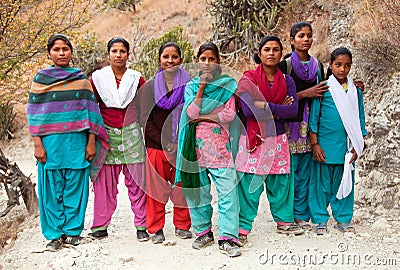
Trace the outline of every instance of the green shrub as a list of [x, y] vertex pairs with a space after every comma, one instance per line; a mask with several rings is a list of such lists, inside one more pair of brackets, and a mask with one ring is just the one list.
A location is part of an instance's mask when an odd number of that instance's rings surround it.
[[229, 64], [237, 60], [239, 56], [250, 57], [258, 48], [258, 44], [264, 35], [274, 33], [282, 20], [278, 15], [281, 3], [278, 1], [239, 0], [209, 0], [206, 2], [210, 5], [209, 11], [215, 22], [213, 24], [214, 36], [213, 40], [221, 48], [221, 54]]
[[89, 76], [97, 69], [99, 69], [106, 60], [106, 47], [104, 43], [98, 40], [96, 33], [86, 32], [84, 35], [79, 37], [76, 42], [74, 48], [74, 54], [73, 61], [75, 66], [79, 68], [85, 73]]
[[141, 72], [146, 79], [153, 77], [159, 68], [159, 62], [158, 55], [159, 49], [164, 43], [169, 42], [173, 42], [177, 43], [181, 50], [183, 59], [182, 64], [187, 63], [191, 63], [193, 60], [193, 48], [191, 44], [188, 39], [187, 35], [184, 31], [183, 27], [179, 26], [173, 28], [158, 38], [154, 38], [142, 43], [140, 52], [138, 53], [137, 62], [132, 64], [130, 67]]

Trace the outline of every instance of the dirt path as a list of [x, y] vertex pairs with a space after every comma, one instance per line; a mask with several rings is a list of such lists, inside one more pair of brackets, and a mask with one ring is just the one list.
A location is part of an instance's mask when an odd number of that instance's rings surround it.
[[[199, 251], [191, 248], [192, 240], [182, 240], [175, 237], [172, 222], [172, 207], [168, 203], [165, 230], [166, 240], [176, 241], [176, 245], [169, 246], [155, 245], [150, 242], [141, 243], [137, 241], [126, 188], [120, 183], [119, 204], [109, 229], [110, 237], [99, 241], [90, 241], [74, 248], [64, 248], [58, 252], [42, 252], [47, 242], [40, 232], [40, 218], [28, 218], [23, 224], [23, 230], [19, 232], [14, 246], [3, 251], [0, 260], [0, 269], [104, 269], [105, 267], [115, 269], [277, 269], [347, 269], [351, 268], [368, 269], [397, 269], [395, 265], [400, 265], [400, 234], [398, 229], [385, 218], [375, 218], [374, 223], [365, 223], [365, 217], [372, 216], [372, 209], [356, 207], [355, 214], [356, 234], [342, 233], [334, 230], [332, 220], [329, 225], [330, 230], [328, 234], [317, 237], [313, 231], [300, 236], [275, 234], [275, 224], [271, 217], [265, 194], [262, 195], [259, 211], [253, 230], [249, 237], [250, 244], [243, 248], [242, 256], [232, 259], [220, 253], [216, 244]], [[28, 135], [3, 147], [9, 159], [17, 162], [25, 173], [33, 175], [33, 181], [36, 181], [36, 171], [31, 142]], [[87, 211], [83, 236], [87, 235], [92, 220], [93, 206], [93, 194], [91, 192]], [[6, 198], [4, 190], [0, 190], [0, 207], [4, 207]], [[24, 212], [23, 205], [12, 210], [12, 214]], [[216, 233], [217, 215], [214, 211], [213, 229]], [[214, 197], [213, 206], [215, 211], [217, 204], [216, 197]]]

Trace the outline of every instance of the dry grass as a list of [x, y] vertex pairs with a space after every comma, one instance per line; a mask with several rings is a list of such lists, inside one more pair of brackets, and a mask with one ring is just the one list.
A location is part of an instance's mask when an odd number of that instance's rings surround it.
[[[280, 29], [279, 35], [284, 46], [284, 54], [291, 52], [290, 43], [290, 30], [293, 24], [297, 22], [304, 21], [308, 22], [312, 24], [314, 41], [309, 53], [314, 56], [323, 63], [329, 62], [329, 46], [328, 42], [329, 30], [329, 18], [328, 7], [318, 1], [297, 0], [293, 0], [286, 8], [283, 12], [282, 16], [283, 16], [282, 22]], [[329, 1], [326, 1], [329, 5]]]
[[400, 50], [399, 46], [400, 40], [400, 0], [384, 0], [380, 1], [366, 0], [362, 0], [360, 5], [356, 12], [356, 16], [358, 19], [353, 28], [353, 33], [356, 38], [355, 47], [364, 55], [368, 55], [365, 59], [364, 64], [367, 66], [379, 67], [383, 69], [383, 73], [397, 72], [400, 68]]
[[[0, 249], [4, 248], [7, 245], [12, 245], [16, 239], [17, 237], [17, 233], [22, 229], [20, 228], [19, 228], [21, 223], [23, 223], [25, 219], [25, 215], [21, 214], [12, 219], [4, 220], [2, 220], [2, 222], [0, 226]], [[3, 216], [2, 219], [6, 219]]]
[[193, 1], [187, 0], [177, 0], [172, 3], [168, 1], [146, 0], [137, 6], [137, 12], [129, 11], [121, 11], [111, 9], [95, 17], [90, 26], [95, 32], [99, 34], [100, 38], [106, 42], [111, 38], [117, 35], [124, 37], [129, 41], [131, 40], [135, 30], [135, 21], [138, 20], [142, 32], [146, 39], [158, 37], [167, 31], [177, 26], [183, 26], [190, 39], [195, 49], [212, 36], [211, 26], [213, 21], [206, 11], [206, 0], [200, 0]]

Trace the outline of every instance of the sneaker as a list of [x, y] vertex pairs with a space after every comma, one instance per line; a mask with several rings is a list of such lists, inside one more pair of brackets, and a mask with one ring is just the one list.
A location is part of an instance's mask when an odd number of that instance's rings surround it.
[[241, 251], [239, 246], [234, 242], [231, 240], [220, 240], [218, 241], [219, 245], [219, 248], [220, 252], [221, 252], [228, 255], [230, 257], [234, 257], [239, 256], [241, 255]]
[[149, 238], [149, 234], [145, 231], [147, 230], [137, 230], [137, 238], [139, 242], [142, 242], [147, 241], [151, 238]]
[[165, 239], [165, 235], [164, 237], [163, 230], [161, 229], [157, 231], [151, 238], [151, 239], [154, 244], [158, 244], [163, 242]]
[[82, 237], [80, 236], [71, 236], [63, 235], [62, 237], [63, 243], [67, 246], [76, 246], [80, 244], [82, 239]]
[[98, 240], [102, 239], [109, 236], [108, 235], [107, 229], [102, 229], [104, 230], [98, 230], [88, 234], [88, 238], [89, 237], [93, 239]]
[[192, 238], [192, 233], [188, 230], [183, 230], [176, 228], [175, 231], [175, 235], [178, 236], [182, 239], [188, 239]]
[[245, 246], [248, 242], [247, 235], [239, 235], [238, 241], [237, 245], [240, 247], [241, 247]]
[[61, 238], [57, 238], [59, 239], [54, 239], [49, 242], [46, 246], [46, 250], [54, 252], [59, 250], [61, 248], [62, 244], [63, 243]]
[[192, 248], [197, 249], [201, 249], [213, 244], [214, 243], [214, 239], [213, 232], [211, 231], [207, 233], [196, 238], [194, 242], [192, 244]]
[[279, 224], [277, 226], [277, 233], [286, 234], [290, 234], [299, 235], [304, 233], [304, 230], [298, 227], [297, 224], [293, 223], [288, 223], [283, 225]]

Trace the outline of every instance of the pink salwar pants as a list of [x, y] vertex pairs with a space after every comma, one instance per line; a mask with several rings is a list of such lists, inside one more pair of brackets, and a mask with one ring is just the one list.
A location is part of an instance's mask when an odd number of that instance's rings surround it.
[[93, 182], [94, 194], [94, 216], [91, 230], [106, 229], [111, 221], [112, 216], [116, 209], [117, 205], [117, 200], [119, 176], [122, 171], [125, 177], [125, 184], [128, 190], [128, 194], [131, 204], [131, 208], [134, 214], [134, 224], [137, 229], [146, 229], [146, 205], [145, 182], [145, 163], [137, 163], [135, 164], [107, 165], [105, 164], [100, 170], [98, 178]]

